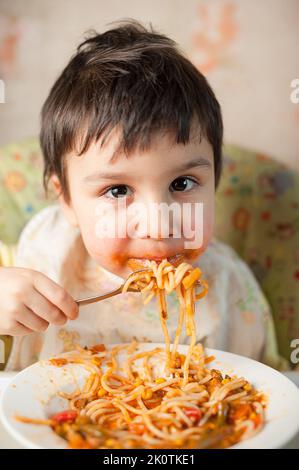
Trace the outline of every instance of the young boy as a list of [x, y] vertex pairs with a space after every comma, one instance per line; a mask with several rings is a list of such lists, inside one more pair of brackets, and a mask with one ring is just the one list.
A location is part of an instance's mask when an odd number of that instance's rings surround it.
[[[221, 172], [223, 128], [220, 107], [206, 79], [178, 50], [174, 42], [165, 36], [147, 30], [136, 22], [129, 22], [101, 34], [95, 34], [81, 44], [51, 90], [42, 110], [40, 141], [44, 159], [44, 187], [51, 181], [60, 202], [43, 210], [30, 221], [21, 235], [17, 256], [17, 268], [0, 268], [0, 282], [2, 294], [0, 333], [14, 336], [13, 347], [5, 370], [21, 369], [40, 359], [72, 349], [77, 342], [83, 346], [98, 343], [130, 342], [133, 338], [147, 342], [164, 342], [155, 298], [145, 306], [140, 294], [128, 293], [79, 308], [74, 299], [109, 291], [121, 285], [135, 266], [143, 265], [146, 259], [161, 260], [166, 257], [172, 262], [185, 261], [201, 268], [209, 284], [209, 294], [196, 305], [197, 337], [204, 345], [245, 355], [280, 367], [270, 311], [263, 295], [250, 271], [231, 249], [213, 238], [214, 199]], [[136, 236], [99, 236], [104, 220], [109, 224], [119, 215], [125, 216], [136, 202], [147, 207], [154, 204], [203, 204], [203, 242], [197, 249], [187, 249], [184, 237], [174, 237], [174, 225], [169, 224], [169, 237], [163, 237], [160, 230], [154, 235], [137, 224]], [[168, 297], [168, 329], [173, 340], [178, 318], [178, 303], [174, 295]], [[194, 213], [189, 222], [194, 225]]]

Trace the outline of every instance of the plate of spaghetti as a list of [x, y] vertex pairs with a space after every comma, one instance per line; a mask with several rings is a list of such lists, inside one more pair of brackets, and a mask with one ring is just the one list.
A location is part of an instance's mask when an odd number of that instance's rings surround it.
[[[284, 376], [270, 367], [245, 357], [222, 351], [206, 349], [196, 341], [196, 332], [194, 319], [194, 303], [207, 294], [208, 287], [199, 268], [193, 268], [188, 262], [174, 266], [165, 259], [160, 264], [150, 260], [145, 269], [130, 276], [124, 286], [124, 292], [132, 285], [142, 293], [145, 302], [156, 296], [165, 340], [164, 344], [140, 343], [134, 340], [130, 344], [79, 346], [74, 350], [35, 364], [16, 375], [2, 395], [1, 410], [3, 422], [8, 431], [23, 445], [29, 448], [146, 449], [267, 448], [279, 448], [294, 436], [299, 428], [299, 393], [297, 387]], [[178, 323], [174, 342], [170, 342], [167, 326], [166, 295], [175, 290], [179, 301]], [[189, 345], [180, 345], [180, 336], [184, 327], [190, 339]]]

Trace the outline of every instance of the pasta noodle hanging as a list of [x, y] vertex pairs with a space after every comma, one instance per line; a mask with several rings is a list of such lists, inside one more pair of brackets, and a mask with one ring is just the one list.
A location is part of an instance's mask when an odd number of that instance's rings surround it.
[[[196, 343], [196, 330], [194, 317], [195, 309], [195, 301], [205, 296], [208, 290], [208, 285], [206, 281], [200, 279], [202, 274], [199, 268], [194, 268], [189, 264], [185, 262], [182, 263], [176, 268], [165, 259], [159, 265], [154, 261], [148, 261], [148, 268], [134, 274], [128, 278], [123, 288], [124, 293], [132, 285], [144, 294], [148, 293], [144, 300], [145, 305], [156, 295], [158, 302], [161, 323], [164, 335], [166, 351], [166, 368], [167, 372], [173, 371], [174, 363], [177, 349], [184, 323], [186, 326], [186, 333], [191, 339], [188, 354], [184, 363], [184, 375], [183, 386], [188, 382], [188, 375], [189, 365], [193, 348]], [[175, 336], [172, 352], [170, 350], [170, 340], [166, 322], [167, 316], [166, 296], [175, 290], [180, 304], [179, 321]], [[201, 287], [201, 292], [196, 294], [196, 287]]]

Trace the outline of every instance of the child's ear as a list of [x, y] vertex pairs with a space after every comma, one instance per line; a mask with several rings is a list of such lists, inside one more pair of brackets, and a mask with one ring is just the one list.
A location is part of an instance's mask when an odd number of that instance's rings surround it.
[[78, 224], [77, 218], [71, 202], [66, 200], [64, 194], [63, 194], [60, 182], [56, 174], [53, 174], [50, 178], [50, 180], [54, 190], [58, 197], [59, 202], [61, 206], [65, 216], [71, 225], [76, 227]]

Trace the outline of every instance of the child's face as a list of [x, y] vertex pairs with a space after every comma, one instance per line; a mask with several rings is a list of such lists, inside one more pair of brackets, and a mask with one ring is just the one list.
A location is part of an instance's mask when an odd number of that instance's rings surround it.
[[[70, 195], [70, 204], [66, 203], [64, 199], [60, 198], [67, 217], [73, 225], [77, 225], [80, 229], [85, 246], [91, 257], [102, 266], [117, 275], [125, 278], [133, 269], [137, 269], [145, 258], [158, 260], [168, 257], [171, 262], [185, 261], [192, 262], [207, 246], [212, 236], [214, 219], [214, 169], [212, 148], [206, 139], [190, 139], [189, 144], [174, 144], [169, 134], [154, 136], [149, 150], [141, 152], [137, 150], [131, 153], [128, 158], [122, 153], [110, 162], [111, 156], [118, 142], [118, 135], [116, 129], [101, 149], [99, 143], [91, 145], [87, 152], [81, 156], [71, 154], [67, 156], [67, 166]], [[172, 236], [174, 231], [169, 225], [169, 237], [161, 239], [161, 232], [154, 235], [143, 229], [139, 232], [133, 237], [100, 238], [96, 233], [96, 223], [102, 223], [96, 213], [96, 207], [98, 211], [105, 210], [113, 220], [118, 210], [127, 211], [133, 203], [141, 203], [147, 208], [153, 203], [162, 203], [170, 205], [175, 202], [181, 206], [185, 203], [203, 202], [203, 245], [197, 249], [186, 249], [185, 239]], [[125, 204], [125, 209], [116, 207], [120, 197]], [[176, 223], [170, 218], [170, 225]]]

